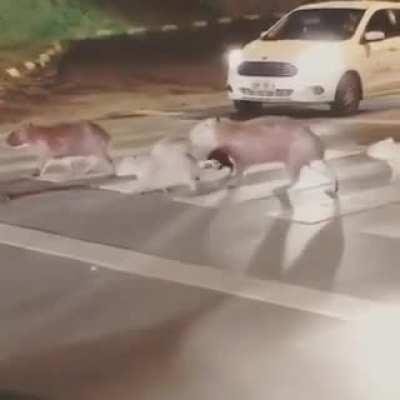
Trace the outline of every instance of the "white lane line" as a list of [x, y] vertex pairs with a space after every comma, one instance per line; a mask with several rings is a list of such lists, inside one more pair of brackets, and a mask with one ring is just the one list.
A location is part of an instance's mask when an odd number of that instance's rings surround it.
[[281, 283], [276, 281], [261, 280], [245, 276], [236, 272], [220, 270], [209, 266], [189, 264], [115, 247], [68, 238], [53, 234], [4, 224], [0, 224], [0, 243], [51, 255], [62, 257], [113, 270], [135, 274], [149, 278], [154, 278], [199, 288], [211, 290], [243, 298], [250, 299], [346, 321], [352, 321], [364, 317], [382, 306], [374, 302], [349, 296]]
[[[275, 190], [290, 183], [289, 178], [283, 178], [271, 179], [263, 182], [254, 184], [242, 185], [234, 189], [229, 190], [224, 187], [214, 190], [210, 193], [201, 195], [173, 196], [174, 201], [203, 207], [214, 208], [219, 207], [221, 203], [227, 201], [231, 204], [238, 204], [246, 201], [253, 200], [264, 199], [275, 195]], [[338, 178], [340, 182], [363, 178], [375, 175], [381, 168], [385, 169], [386, 165], [367, 160], [361, 163], [359, 162], [335, 169]], [[331, 182], [324, 177], [316, 173], [309, 168], [305, 168], [302, 172], [302, 176], [297, 187], [293, 188], [293, 192], [299, 189], [313, 189], [324, 186], [328, 187]], [[106, 187], [110, 190], [118, 190], [120, 183]], [[257, 172], [261, 172], [262, 165], [260, 165]], [[265, 164], [266, 170], [268, 170], [268, 164]], [[390, 172], [388, 167], [388, 173]]]
[[[218, 207], [221, 202], [227, 199], [232, 203], [239, 203], [247, 201], [269, 197], [273, 195], [276, 188], [289, 184], [289, 180], [286, 178], [270, 179], [257, 184], [242, 185], [234, 190], [228, 190], [222, 185], [211, 192], [206, 194], [183, 196], [173, 196], [174, 201], [205, 207]], [[376, 161], [370, 161], [367, 159], [361, 168], [358, 162], [356, 167], [347, 166], [345, 172], [341, 172], [339, 176], [343, 176], [347, 179], [350, 171], [350, 177], [355, 177], [374, 174], [376, 171], [377, 165]], [[246, 176], [250, 176], [256, 173], [262, 173], [274, 170], [277, 174], [283, 167], [283, 163], [264, 163], [249, 168], [245, 173]], [[315, 174], [308, 170], [307, 175], [302, 181], [306, 181], [306, 188], [313, 188], [331, 183], [324, 178]], [[131, 186], [131, 182], [114, 182], [99, 186], [99, 188], [123, 193], [128, 193]], [[327, 153], [327, 159], [330, 160], [360, 154], [360, 150], [348, 149], [338, 149]], [[227, 176], [219, 176], [204, 180], [210, 181], [214, 185]], [[203, 185], [208, 185], [204, 181]]]
[[[0, 165], [0, 174], [4, 174], [8, 173], [13, 172], [17, 173], [24, 172], [37, 168], [38, 163], [36, 157], [32, 155], [29, 160], [19, 161], [13, 163], [11, 159], [9, 164]], [[126, 148], [117, 149], [111, 151], [111, 155], [113, 158], [117, 158], [139, 154], [147, 153], [151, 147], [147, 145], [145, 146], [141, 146]]]
[[200, 20], [202, 21], [197, 21], [193, 22], [192, 26], [198, 28], [204, 28], [208, 26], [208, 21]]
[[36, 65], [35, 63], [30, 61], [26, 61], [24, 64], [25, 68], [29, 71], [31, 71], [35, 70], [37, 66]]
[[292, 210], [270, 210], [265, 214], [268, 216], [281, 218], [300, 223], [307, 224], [314, 224], [326, 221], [336, 217], [357, 213], [377, 208], [394, 203], [400, 203], [400, 184], [365, 190], [352, 194], [344, 195], [339, 195], [336, 202], [327, 196], [321, 197], [318, 199], [314, 199], [310, 208], [310, 201], [306, 204], [295, 205]]
[[390, 116], [389, 119], [383, 119], [365, 118], [361, 118], [341, 119], [337, 119], [327, 120], [329, 121], [333, 121], [337, 123], [346, 124], [361, 124], [359, 123], [366, 124], [387, 125], [400, 125], [400, 120], [396, 119], [390, 119]]
[[363, 146], [349, 146], [351, 147], [346, 147], [330, 148], [326, 150], [325, 155], [325, 159], [328, 160], [332, 160], [346, 157], [353, 156], [364, 153], [365, 151], [365, 147]]
[[[37, 167], [37, 158], [33, 152], [28, 148], [17, 150], [6, 148], [0, 149], [0, 174], [16, 173], [17, 174], [26, 173], [33, 170]], [[115, 145], [122, 145], [127, 142], [130, 146], [113, 149], [110, 154], [114, 158], [119, 158], [139, 154], [143, 154], [149, 152], [153, 143], [165, 136], [162, 132], [158, 132], [150, 136], [131, 137], [128, 135], [122, 135], [115, 141]], [[356, 155], [362, 152], [358, 149], [351, 149], [332, 149], [327, 151], [326, 158], [329, 160], [343, 158], [347, 156]], [[265, 172], [279, 169], [283, 165], [276, 163], [270, 163], [250, 167], [246, 173], [248, 175], [259, 172]], [[143, 138], [148, 139], [149, 144], [143, 144]], [[264, 191], [268, 188], [264, 184]], [[139, 143], [135, 147], [135, 141]], [[361, 168], [358, 172], [364, 172]], [[284, 180], [283, 184], [288, 183]], [[357, 174], [358, 167], [355, 171]], [[115, 189], [118, 191], [118, 187]]]
[[257, 14], [252, 14], [250, 15], [244, 15], [244, 17], [242, 18], [252, 21], [257, 20], [261, 18], [261, 15]]
[[[364, 148], [360, 146], [357, 147], [351, 146], [352, 147], [336, 148], [327, 149], [325, 156], [325, 160], [331, 160], [353, 156], [361, 154], [364, 152]], [[283, 163], [273, 162], [272, 163], [255, 165], [250, 167], [246, 170], [245, 175], [249, 175], [258, 172], [264, 172], [278, 169], [283, 167]]]
[[126, 32], [130, 35], [140, 35], [145, 34], [147, 33], [149, 29], [145, 27], [130, 27], [132, 28], [128, 28]]
[[[166, 132], [160, 131], [149, 132], [145, 131], [141, 131], [134, 134], [127, 132], [116, 133], [112, 138], [114, 151], [113, 155], [118, 157], [131, 154], [129, 148], [136, 148], [140, 147], [142, 152], [148, 151], [152, 144], [161, 139], [169, 136]], [[11, 148], [5, 145], [0, 145], [0, 173], [13, 171], [13, 164], [17, 171], [36, 168], [32, 166], [36, 159], [35, 151], [31, 148], [27, 147], [16, 149]], [[363, 151], [363, 147], [345, 147], [343, 148], [336, 148], [328, 149], [326, 153], [327, 160], [358, 154]], [[262, 165], [249, 168], [248, 173], [277, 169], [277, 163], [270, 163], [269, 166]], [[125, 147], [129, 150], [117, 149], [119, 147]], [[138, 143], [137, 147], [134, 143]]]
[[217, 19], [218, 23], [223, 24], [228, 24], [233, 22], [233, 18], [229, 17], [221, 17]]
[[[157, 131], [153, 132], [139, 132], [132, 135], [132, 134], [125, 132], [118, 133], [112, 136], [112, 146], [115, 152], [121, 150], [120, 147], [128, 147], [132, 148], [141, 147], [151, 147], [152, 144], [163, 138], [167, 138], [169, 136], [164, 132]], [[29, 158], [36, 159], [36, 154], [34, 149], [28, 146], [27, 147], [15, 148], [9, 147], [5, 145], [3, 147], [0, 143], [0, 162], [11, 163], [15, 160], [19, 160], [21, 158]], [[138, 146], [134, 145], [138, 142]]]
[[176, 31], [180, 28], [176, 25], [171, 24], [169, 25], [165, 25], [161, 27], [161, 31], [166, 32]]
[[370, 235], [379, 236], [392, 239], [400, 239], [400, 219], [398, 218], [393, 220], [387, 221], [384, 223], [376, 223], [363, 229], [360, 233]]
[[110, 29], [101, 29], [96, 32], [97, 37], [98, 36], [109, 36], [113, 34], [114, 32]]
[[22, 75], [18, 69], [14, 67], [12, 68], [10, 68], [6, 69], [6, 72], [10, 77], [15, 78], [21, 78], [22, 76]]

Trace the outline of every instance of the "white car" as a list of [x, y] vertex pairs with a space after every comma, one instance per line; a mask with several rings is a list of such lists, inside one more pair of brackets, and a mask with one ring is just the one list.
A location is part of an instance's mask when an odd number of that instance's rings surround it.
[[262, 103], [329, 104], [335, 113], [344, 115], [356, 112], [362, 99], [392, 93], [400, 89], [400, 2], [366, 1], [336, 1], [310, 4], [299, 7], [288, 13], [256, 40], [248, 44], [242, 49], [232, 50], [229, 54], [228, 89], [229, 95], [238, 111], [253, 111], [261, 107]]

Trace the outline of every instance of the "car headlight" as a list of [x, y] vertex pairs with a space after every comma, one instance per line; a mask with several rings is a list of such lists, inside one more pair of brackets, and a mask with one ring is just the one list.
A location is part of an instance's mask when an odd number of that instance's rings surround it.
[[242, 61], [243, 57], [243, 53], [241, 49], [233, 49], [228, 52], [227, 57], [229, 67], [234, 68], [238, 66]]

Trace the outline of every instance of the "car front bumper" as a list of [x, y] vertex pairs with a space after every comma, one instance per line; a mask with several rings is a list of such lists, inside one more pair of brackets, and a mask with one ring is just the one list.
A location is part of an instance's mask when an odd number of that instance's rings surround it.
[[227, 84], [229, 98], [235, 101], [240, 100], [270, 103], [330, 103], [334, 101], [336, 88], [337, 84], [336, 80], [318, 79], [302, 79], [298, 76], [292, 77], [257, 77], [241, 76], [237, 74], [230, 74]]

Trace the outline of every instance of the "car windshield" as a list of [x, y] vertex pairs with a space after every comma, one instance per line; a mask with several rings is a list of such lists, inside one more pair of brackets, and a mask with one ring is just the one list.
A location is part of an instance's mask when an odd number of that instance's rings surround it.
[[342, 9], [334, 8], [323, 8], [319, 9], [306, 9], [295, 11], [289, 15], [263, 36], [262, 40], [343, 40], [351, 38], [354, 34], [361, 19], [365, 11], [361, 9], [352, 9], [346, 8]]

